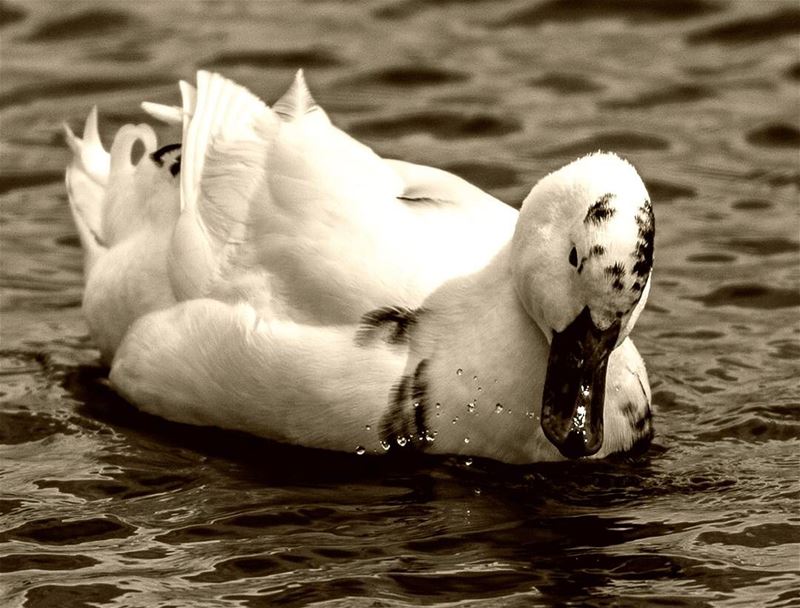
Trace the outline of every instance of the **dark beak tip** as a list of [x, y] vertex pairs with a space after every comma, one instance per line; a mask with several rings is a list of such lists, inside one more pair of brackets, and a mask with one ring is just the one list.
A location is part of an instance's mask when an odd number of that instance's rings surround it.
[[602, 436], [595, 436], [587, 437], [584, 433], [571, 431], [562, 442], [553, 442], [559, 450], [563, 456], [572, 459], [591, 456], [599, 451], [602, 446]]
[[602, 448], [604, 436], [603, 425], [588, 426], [581, 429], [573, 428], [564, 428], [563, 422], [556, 416], [550, 416], [542, 415], [541, 426], [547, 438], [559, 451], [565, 458], [574, 459], [590, 456], [596, 453]]

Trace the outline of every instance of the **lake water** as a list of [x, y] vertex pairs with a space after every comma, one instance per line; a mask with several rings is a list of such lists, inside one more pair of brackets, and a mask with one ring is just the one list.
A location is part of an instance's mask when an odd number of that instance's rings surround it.
[[[717, 0], [542, 2], [384, 0], [377, 2], [3, 2], [0, 61], [2, 248], [0, 408], [0, 604], [7, 606], [510, 606], [796, 606], [800, 604], [800, 214], [800, 7], [797, 2]], [[385, 155], [450, 169], [516, 206], [536, 180], [577, 156], [600, 148], [617, 151], [636, 165], [649, 187], [658, 220], [653, 293], [633, 335], [650, 368], [658, 433], [649, 454], [634, 460], [519, 467], [450, 459], [392, 460], [287, 448], [233, 433], [175, 425], [138, 413], [110, 392], [81, 316], [82, 256], [66, 202], [63, 174], [69, 155], [60, 132], [62, 120], [78, 128], [93, 104], [99, 104], [105, 143], [122, 123], [144, 121], [138, 101], [178, 102], [176, 82], [202, 66], [222, 71], [271, 102], [288, 86], [295, 68], [304, 67], [313, 92], [335, 122]]]

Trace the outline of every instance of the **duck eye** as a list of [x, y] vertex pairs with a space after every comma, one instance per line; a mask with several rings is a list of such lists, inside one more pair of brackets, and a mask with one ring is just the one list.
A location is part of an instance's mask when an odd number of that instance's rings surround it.
[[569, 257], [569, 262], [573, 267], [577, 267], [578, 262], [577, 257], [577, 252], [575, 247], [573, 247], [570, 252]]

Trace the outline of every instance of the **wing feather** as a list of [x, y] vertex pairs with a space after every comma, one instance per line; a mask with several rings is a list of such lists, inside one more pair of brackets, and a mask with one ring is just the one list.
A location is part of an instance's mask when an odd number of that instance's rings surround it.
[[258, 186], [263, 180], [269, 143], [269, 124], [278, 121], [265, 104], [246, 89], [219, 75], [201, 71], [197, 75], [197, 90], [182, 81], [184, 129], [181, 164], [181, 213], [170, 250], [169, 268], [174, 290], [179, 298], [198, 297], [207, 293], [233, 248], [243, 239], [248, 217]]

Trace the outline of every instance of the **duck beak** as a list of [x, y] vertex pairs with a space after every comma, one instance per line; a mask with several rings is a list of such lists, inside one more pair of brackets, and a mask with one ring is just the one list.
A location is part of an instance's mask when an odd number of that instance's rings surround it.
[[603, 412], [608, 358], [616, 343], [620, 329], [620, 321], [615, 321], [607, 330], [599, 330], [592, 321], [589, 308], [585, 307], [575, 320], [561, 332], [554, 332], [551, 344], [543, 394], [541, 422], [544, 433], [566, 458], [577, 458], [594, 454], [603, 446]]

